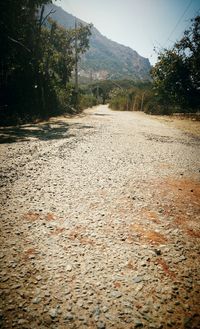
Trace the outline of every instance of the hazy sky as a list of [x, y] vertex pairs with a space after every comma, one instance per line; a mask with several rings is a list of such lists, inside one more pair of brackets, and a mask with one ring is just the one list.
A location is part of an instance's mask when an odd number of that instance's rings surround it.
[[180, 38], [184, 31], [190, 24], [190, 18], [194, 17], [200, 10], [200, 0], [58, 0], [53, 2], [68, 12], [89, 23], [91, 23], [104, 35], [110, 39], [117, 42], [130, 47], [135, 50], [141, 55], [148, 58], [153, 65], [156, 60], [156, 55], [153, 50], [154, 46], [158, 48], [171, 46], [174, 42]]

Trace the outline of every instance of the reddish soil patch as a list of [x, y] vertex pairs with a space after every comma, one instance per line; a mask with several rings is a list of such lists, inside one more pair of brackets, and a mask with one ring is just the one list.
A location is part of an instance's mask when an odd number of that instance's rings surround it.
[[57, 220], [58, 219], [56, 215], [52, 213], [43, 214], [41, 213], [42, 214], [35, 212], [27, 212], [29, 213], [25, 213], [23, 216], [24, 219], [30, 221], [44, 220], [49, 221]]
[[166, 244], [167, 240], [168, 241], [166, 237], [160, 233], [159, 233], [155, 231], [146, 231], [144, 235], [144, 240], [148, 240], [151, 244], [157, 244], [155, 245], [162, 244]]
[[95, 241], [89, 238], [85, 237], [80, 238], [78, 237], [79, 240], [81, 244], [86, 245], [95, 245]]
[[116, 288], [120, 288], [121, 287], [121, 283], [117, 281], [114, 282], [114, 287]]
[[80, 225], [77, 226], [73, 229], [71, 231], [69, 235], [69, 239], [72, 240], [74, 240], [78, 238], [81, 238], [81, 235], [84, 231], [85, 233], [85, 227], [84, 227]]
[[127, 269], [132, 270], [136, 270], [137, 268], [136, 262], [134, 262], [130, 260], [126, 266]]
[[160, 259], [156, 259], [156, 263], [160, 266], [165, 274], [171, 278], [174, 279], [175, 277], [174, 273], [170, 270], [168, 265], [166, 263], [162, 258], [158, 258]]
[[56, 229], [50, 233], [50, 235], [54, 235], [55, 236], [60, 234], [64, 232], [65, 229], [62, 227], [56, 227], [58, 228], [54, 228]]
[[79, 240], [80, 243], [84, 245], [95, 245], [95, 241], [92, 239], [86, 236], [84, 236], [84, 234], [86, 230], [87, 229], [83, 226], [77, 226], [70, 232], [69, 237], [70, 240], [75, 240], [75, 239]]
[[36, 221], [40, 219], [40, 214], [33, 212], [29, 212], [25, 214], [24, 213], [23, 217], [25, 220], [32, 221]]
[[197, 205], [199, 205], [200, 191], [200, 183], [195, 180], [188, 179], [186, 178], [178, 179], [170, 177], [164, 180], [158, 184], [158, 188], [159, 186], [160, 188], [161, 193], [165, 193], [170, 191], [178, 201], [182, 202], [182, 203], [186, 201], [186, 200], [191, 203]]
[[133, 232], [133, 234], [131, 234], [130, 233], [129, 238], [132, 238], [132, 235], [136, 235], [140, 240], [142, 242], [147, 242], [154, 245], [165, 244], [166, 244], [168, 240], [167, 239], [165, 236], [158, 232], [150, 230], [148, 230], [141, 225], [137, 224], [134, 224], [130, 226], [130, 232]]
[[157, 224], [160, 224], [161, 223], [159, 219], [158, 215], [155, 211], [151, 211], [147, 209], [142, 209], [141, 212], [141, 216], [152, 221], [153, 222]]
[[28, 260], [34, 258], [36, 254], [37, 256], [38, 252], [36, 249], [37, 248], [30, 248], [26, 250], [25, 250], [23, 255], [23, 259], [26, 260]]
[[158, 201], [161, 197], [164, 202], [163, 208], [164, 210], [164, 215], [171, 216], [173, 219], [173, 224], [179, 227], [188, 235], [195, 238], [199, 238], [200, 236], [199, 218], [200, 210], [200, 202], [199, 204], [200, 196], [200, 183], [194, 180], [188, 179], [178, 179], [168, 178], [156, 184], [153, 184], [153, 188], [157, 191], [157, 195]]
[[57, 219], [56, 215], [55, 215], [51, 213], [47, 213], [45, 216], [45, 220], [50, 221], [56, 220]]

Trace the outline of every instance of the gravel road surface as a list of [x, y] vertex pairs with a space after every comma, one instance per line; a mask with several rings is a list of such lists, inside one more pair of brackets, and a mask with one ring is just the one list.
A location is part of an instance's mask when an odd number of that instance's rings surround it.
[[84, 115], [73, 118], [59, 118], [33, 125], [24, 125], [17, 128], [0, 128], [1, 141], [0, 150], [1, 171], [0, 175], [1, 197], [1, 244], [0, 259], [1, 289], [0, 324], [2, 328], [60, 329], [64, 328], [97, 329], [132, 329], [137, 328], [164, 329], [168, 328], [183, 329], [200, 328], [199, 304], [200, 273], [199, 269], [200, 257], [199, 239], [200, 235], [199, 215], [200, 211], [200, 139], [195, 135], [183, 132], [142, 113], [134, 112], [113, 112], [105, 105], [85, 111]]

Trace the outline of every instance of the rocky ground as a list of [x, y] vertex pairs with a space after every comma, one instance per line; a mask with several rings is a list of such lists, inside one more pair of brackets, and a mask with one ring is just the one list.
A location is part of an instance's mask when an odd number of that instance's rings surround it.
[[200, 189], [200, 139], [197, 134], [187, 133], [142, 113], [112, 112], [105, 106], [101, 106], [86, 111], [85, 115], [71, 119], [63, 117], [34, 125], [26, 125], [16, 128], [11, 127], [0, 129], [2, 143], [0, 147], [1, 169], [1, 250], [0, 254], [1, 268], [1, 301], [0, 320], [2, 328], [46, 328], [55, 329], [70, 328], [123, 329], [146, 328], [156, 329], [163, 328], [185, 329], [200, 328], [199, 303], [200, 298], [199, 293], [200, 275], [199, 268], [199, 246], [200, 230], [199, 221], [200, 207], [199, 203]]

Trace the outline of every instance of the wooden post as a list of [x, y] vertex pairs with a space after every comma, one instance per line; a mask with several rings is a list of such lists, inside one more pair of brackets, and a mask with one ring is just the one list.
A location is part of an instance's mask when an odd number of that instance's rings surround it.
[[75, 17], [75, 107], [78, 111], [78, 56], [77, 47], [78, 43], [77, 32], [77, 21]]

